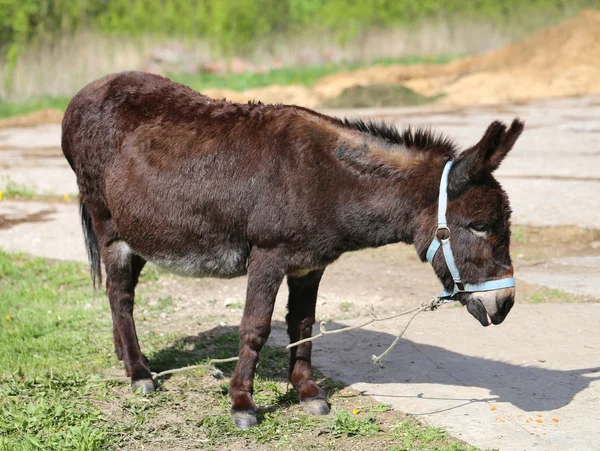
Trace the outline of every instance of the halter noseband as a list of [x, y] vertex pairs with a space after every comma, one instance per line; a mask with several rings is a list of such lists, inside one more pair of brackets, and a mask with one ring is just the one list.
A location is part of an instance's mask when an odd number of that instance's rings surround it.
[[426, 258], [433, 266], [433, 259], [441, 246], [443, 255], [454, 282], [454, 286], [452, 291], [445, 290], [438, 295], [439, 298], [444, 298], [447, 302], [452, 301], [455, 295], [460, 292], [472, 292], [489, 291], [512, 287], [516, 286], [514, 278], [507, 278], [492, 280], [474, 284], [467, 283], [463, 283], [461, 279], [460, 274], [455, 262], [450, 244], [450, 239], [451, 233], [446, 221], [446, 214], [448, 198], [447, 193], [449, 173], [453, 163], [452, 161], [448, 161], [444, 168], [440, 184], [438, 204], [438, 225], [432, 242], [427, 251]]

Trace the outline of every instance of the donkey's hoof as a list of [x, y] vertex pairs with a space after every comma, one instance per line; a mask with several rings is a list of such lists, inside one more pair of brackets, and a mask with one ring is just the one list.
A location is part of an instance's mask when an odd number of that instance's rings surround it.
[[312, 415], [326, 415], [330, 413], [330, 408], [325, 399], [321, 397], [314, 397], [312, 398], [307, 398], [300, 401], [303, 408], [306, 412]]
[[256, 426], [258, 423], [255, 409], [250, 408], [245, 410], [236, 410], [232, 409], [231, 413], [233, 421], [236, 426], [241, 429], [247, 429]]
[[154, 384], [152, 379], [142, 379], [131, 382], [132, 391], [137, 393], [138, 392], [145, 395], [154, 392], [155, 389]]

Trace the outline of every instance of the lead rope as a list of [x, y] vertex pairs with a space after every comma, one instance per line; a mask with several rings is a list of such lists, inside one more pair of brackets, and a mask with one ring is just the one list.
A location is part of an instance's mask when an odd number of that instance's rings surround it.
[[[427, 311], [433, 311], [446, 302], [442, 299], [436, 296], [414, 308], [395, 314], [381, 318], [377, 317], [371, 308], [371, 319], [360, 324], [332, 330], [326, 329], [326, 322], [322, 321], [319, 325], [319, 334], [289, 344], [284, 348], [280, 348], [261, 354], [261, 357], [278, 352], [282, 352], [307, 342], [311, 342], [324, 336], [347, 332], [364, 327], [373, 323], [386, 321], [412, 313], [412, 315], [402, 330], [396, 337], [389, 347], [379, 356], [373, 355], [372, 358], [373, 363], [381, 367], [381, 363], [387, 354], [395, 347], [406, 331], [411, 323], [418, 314]], [[153, 381], [165, 376], [181, 372], [207, 368], [214, 369], [216, 376], [220, 376], [221, 372], [213, 366], [217, 364], [227, 363], [237, 361], [240, 357], [232, 357], [221, 359], [210, 359], [207, 363], [162, 371], [158, 373], [152, 372], [151, 374]], [[116, 377], [110, 378], [83, 380], [80, 382], [115, 382], [119, 381], [128, 382], [131, 380], [127, 377]]]

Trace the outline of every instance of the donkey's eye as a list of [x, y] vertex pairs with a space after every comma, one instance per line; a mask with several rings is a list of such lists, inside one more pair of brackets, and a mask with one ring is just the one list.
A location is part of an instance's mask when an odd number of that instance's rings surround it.
[[483, 223], [473, 223], [469, 225], [469, 228], [475, 233], [479, 235], [485, 234], [489, 233], [490, 229], [490, 228], [487, 224]]

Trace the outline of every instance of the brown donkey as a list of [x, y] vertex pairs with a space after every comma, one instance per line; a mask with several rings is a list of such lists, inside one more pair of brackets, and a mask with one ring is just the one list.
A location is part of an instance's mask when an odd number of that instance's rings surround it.
[[[252, 399], [254, 374], [260, 350], [268, 338], [276, 294], [286, 275], [289, 289], [287, 324], [291, 342], [311, 336], [318, 286], [325, 268], [345, 252], [397, 242], [413, 243], [423, 262], [437, 226], [436, 217], [440, 179], [446, 161], [455, 161], [448, 178], [448, 226], [452, 234], [455, 262], [465, 282], [473, 283], [513, 276], [509, 250], [509, 202], [493, 174], [520, 134], [524, 125], [516, 119], [509, 128], [494, 121], [477, 144], [458, 155], [450, 140], [422, 130], [398, 132], [392, 125], [332, 118], [301, 107], [255, 103], [237, 104], [209, 98], [159, 76], [136, 72], [110, 75], [89, 84], [70, 101], [62, 125], [62, 150], [76, 175], [80, 192], [82, 220], [94, 281], [101, 279], [100, 261], [104, 262], [112, 316], [115, 350], [134, 386], [146, 393], [154, 389], [148, 361], [141, 352], [133, 319], [134, 289], [146, 260], [181, 274], [193, 276], [235, 277], [248, 274], [247, 297], [240, 329], [239, 360], [231, 381], [232, 416], [239, 428], [256, 425], [256, 406]], [[312, 381], [310, 341], [291, 350], [289, 378], [309, 413], [328, 414], [324, 391]], [[455, 296], [484, 325], [501, 323], [514, 303], [514, 287], [489, 292], [460, 292]], [[433, 260], [434, 269], [446, 289], [452, 289], [453, 279], [440, 252]]]

